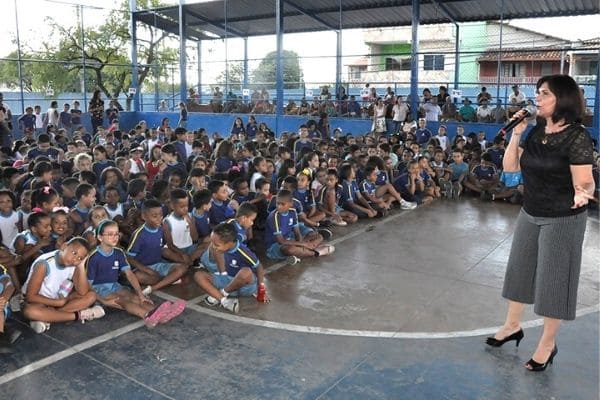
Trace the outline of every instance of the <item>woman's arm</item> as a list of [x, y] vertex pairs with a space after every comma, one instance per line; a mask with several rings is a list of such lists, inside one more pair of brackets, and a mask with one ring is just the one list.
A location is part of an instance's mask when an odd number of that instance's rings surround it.
[[592, 164], [587, 165], [571, 165], [570, 169], [572, 177], [573, 185], [575, 191], [573, 208], [578, 208], [588, 204], [589, 200], [594, 199], [595, 184], [592, 172]]
[[[503, 170], [506, 172], [516, 172], [520, 171], [520, 165], [519, 161], [522, 154], [523, 150], [519, 145], [522, 133], [524, 132], [527, 127], [527, 120], [523, 118], [523, 121], [513, 128], [511, 137], [503, 158]], [[521, 110], [513, 115], [512, 120], [516, 119], [522, 116], [527, 111]]]

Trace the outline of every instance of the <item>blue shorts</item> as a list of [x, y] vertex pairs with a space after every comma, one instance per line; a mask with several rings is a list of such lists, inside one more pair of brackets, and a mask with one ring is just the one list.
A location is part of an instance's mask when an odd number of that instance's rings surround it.
[[215, 260], [210, 257], [210, 250], [207, 249], [201, 256], [200, 260], [203, 266], [207, 268], [210, 272], [214, 273], [218, 271], [218, 268], [216, 263]]
[[501, 175], [500, 179], [503, 184], [508, 188], [515, 188], [519, 185], [523, 183], [522, 175], [520, 171], [518, 172], [502, 172]]
[[[235, 291], [234, 291], [229, 294], [235, 297], [242, 296], [250, 296], [254, 295], [257, 291], [257, 282], [256, 277], [253, 273], [253, 282], [249, 284], [243, 286]], [[214, 286], [218, 289], [223, 289], [235, 278], [228, 275], [223, 275], [213, 274], [213, 282]]]
[[300, 222], [298, 226], [302, 237], [304, 238], [304, 237], [312, 232], [314, 232], [314, 229], [313, 229], [302, 222]]
[[92, 285], [93, 290], [101, 297], [103, 298], [120, 291], [127, 290], [129, 289], [122, 285], [117, 282], [111, 282], [109, 283], [98, 284]]
[[281, 249], [282, 245], [280, 243], [276, 242], [275, 242], [267, 249], [266, 254], [268, 258], [275, 260], [283, 260], [287, 258], [287, 256], [282, 253]]
[[191, 255], [193, 252], [197, 250], [197, 245], [193, 244], [185, 248], [180, 249], [181, 251], [187, 255]]
[[161, 275], [160, 276], [164, 277], [169, 274], [175, 263], [167, 262], [160, 262], [150, 265], [146, 266]]

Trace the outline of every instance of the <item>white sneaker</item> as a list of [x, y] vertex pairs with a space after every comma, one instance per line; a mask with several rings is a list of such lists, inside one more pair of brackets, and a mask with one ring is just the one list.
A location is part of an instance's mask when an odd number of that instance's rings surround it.
[[301, 259], [296, 256], [288, 256], [286, 259], [286, 263], [290, 265], [295, 265], [301, 262]]
[[409, 202], [404, 200], [405, 199], [401, 199], [400, 204], [401, 209], [406, 210], [411, 210], [417, 208], [417, 203], [413, 202]]
[[231, 312], [235, 314], [237, 314], [239, 310], [239, 300], [236, 298], [223, 297], [225, 298], [222, 298], [220, 304], [221, 302], [222, 307]]
[[142, 294], [146, 295], [144, 296], [149, 296], [152, 292], [152, 288], [151, 286], [147, 286], [142, 290]]
[[324, 256], [332, 254], [335, 252], [335, 248], [333, 245], [325, 244], [326, 245], [321, 245], [315, 249], [318, 252], [319, 256]]
[[213, 306], [215, 306], [219, 304], [219, 300], [209, 295], [204, 299], [205, 304], [206, 304], [212, 307]]
[[30, 323], [30, 327], [38, 334], [40, 334], [46, 331], [50, 328], [50, 323], [48, 323], [40, 321], [31, 321]]
[[101, 306], [97, 305], [80, 311], [79, 314], [79, 318], [82, 323], [85, 323], [85, 321], [90, 321], [96, 319], [102, 318], [105, 314], [104, 310]]
[[341, 219], [338, 220], [334, 219], [333, 218], [332, 222], [334, 225], [339, 226], [347, 226], [347, 222]]

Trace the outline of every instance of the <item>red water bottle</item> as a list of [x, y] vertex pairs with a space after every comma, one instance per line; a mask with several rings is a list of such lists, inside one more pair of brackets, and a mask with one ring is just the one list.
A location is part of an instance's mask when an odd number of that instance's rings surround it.
[[264, 283], [261, 283], [258, 288], [257, 297], [257, 301], [261, 302], [265, 302], [266, 298], [266, 288]]

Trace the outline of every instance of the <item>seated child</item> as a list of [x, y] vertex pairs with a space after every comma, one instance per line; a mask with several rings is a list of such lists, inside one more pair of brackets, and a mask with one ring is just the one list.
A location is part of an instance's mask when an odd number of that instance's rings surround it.
[[88, 220], [89, 225], [83, 233], [82, 237], [88, 241], [90, 248], [95, 248], [98, 243], [97, 243], [95, 231], [98, 225], [103, 221], [109, 219], [109, 216], [106, 210], [103, 206], [98, 205], [93, 207], [90, 211], [88, 215]]
[[163, 251], [163, 257], [168, 260], [179, 262], [189, 267], [192, 265], [194, 260], [198, 259], [204, 250], [196, 245], [198, 241], [198, 234], [195, 223], [192, 219], [191, 215], [188, 211], [188, 195], [186, 191], [182, 189], [174, 189], [170, 195], [170, 201], [172, 212], [164, 219], [162, 224], [166, 245]]
[[69, 227], [68, 214], [64, 207], [57, 210], [51, 214], [51, 229], [52, 227], [51, 239], [55, 249], [58, 249], [66, 242], [72, 237]]
[[340, 203], [344, 209], [354, 214], [359, 218], [373, 218], [378, 214], [370, 205], [361, 194], [357, 185], [355, 171], [351, 164], [345, 163], [341, 165], [339, 172], [339, 177], [342, 181], [341, 186], [341, 194]]
[[[239, 312], [239, 301], [232, 296], [251, 296], [257, 293], [257, 288], [261, 287], [264, 294], [264, 270], [257, 257], [242, 243], [237, 239], [237, 232], [232, 224], [221, 224], [216, 226], [211, 235], [211, 247], [224, 258], [223, 266], [219, 267], [218, 271], [211, 272], [199, 271], [195, 273], [194, 278], [198, 285], [208, 293], [206, 303], [212, 306], [219, 304], [224, 308], [234, 313]], [[270, 299], [264, 295], [256, 299], [266, 302]]]
[[20, 206], [17, 210], [22, 229], [29, 229], [29, 226], [27, 224], [27, 220], [32, 211], [32, 200], [31, 202], [32, 190], [25, 190], [21, 195]]
[[236, 209], [238, 204], [233, 201], [229, 202], [229, 195], [226, 184], [222, 181], [214, 180], [207, 185], [212, 194], [211, 206], [209, 212], [211, 224], [216, 225], [230, 218], [234, 217], [235, 213], [234, 207], [230, 206], [230, 202]]
[[417, 158], [419, 169], [419, 174], [425, 185], [425, 192], [434, 199], [441, 197], [441, 191], [439, 186], [435, 182], [435, 172], [429, 164], [429, 159], [425, 156], [420, 156]]
[[22, 229], [18, 212], [14, 208], [15, 201], [13, 193], [6, 189], [0, 190], [0, 237], [3, 245], [7, 247], [11, 246], [16, 236]]
[[401, 195], [390, 181], [390, 175], [383, 159], [377, 156], [369, 157], [367, 165], [376, 165], [379, 171], [376, 183], [377, 188], [376, 193], [377, 197], [381, 197], [387, 194], [391, 195], [400, 206], [401, 209], [414, 209], [417, 205], [416, 203], [408, 201], [401, 196]]
[[336, 250], [333, 245], [321, 244], [324, 238], [319, 234], [313, 231], [303, 238], [300, 231], [297, 214], [294, 208], [292, 208], [293, 200], [292, 193], [286, 190], [281, 190], [277, 196], [277, 208], [268, 215], [265, 231], [265, 245], [267, 249], [267, 256], [272, 259], [279, 260], [287, 259], [288, 256], [293, 256], [298, 258], [324, 256], [332, 253]]
[[31, 321], [30, 326], [37, 333], [41, 333], [49, 329], [50, 323], [74, 321], [79, 320], [83, 322], [103, 317], [105, 313], [101, 306], [92, 306], [96, 299], [96, 293], [91, 290], [87, 280], [84, 261], [88, 254], [87, 242], [82, 237], [75, 237], [63, 245], [61, 249], [44, 254], [37, 258], [33, 263], [22, 291], [25, 296], [25, 306], [22, 314]]
[[341, 196], [341, 187], [338, 183], [338, 175], [336, 169], [330, 169], [327, 171], [325, 185], [321, 187], [320, 191], [317, 198], [319, 209], [324, 212], [334, 225], [341, 226], [345, 226], [349, 223], [351, 224], [356, 222], [359, 218], [355, 214], [342, 208], [339, 204]]
[[[117, 247], [119, 240], [119, 230], [116, 221], [104, 220], [96, 226], [94, 233], [97, 237], [98, 247], [92, 251], [86, 261], [87, 278], [97, 295], [100, 302], [107, 306], [123, 310], [132, 315], [142, 318], [147, 327], [153, 327], [160, 323], [165, 323], [183, 312], [187, 303], [183, 300], [179, 300], [174, 303], [166, 301], [156, 308], [153, 303], [142, 291], [140, 284], [127, 261], [124, 251]], [[120, 272], [124, 274], [134, 290], [118, 284], [118, 280]]]
[[248, 245], [248, 242], [253, 239], [253, 232], [252, 228], [257, 215], [257, 208], [251, 203], [243, 201], [237, 209], [235, 218], [223, 222], [232, 225], [236, 229], [237, 235], [237, 240], [241, 243]]
[[108, 214], [110, 220], [114, 220], [119, 222], [124, 220], [125, 214], [124, 207], [124, 203], [120, 202], [120, 197], [119, 190], [114, 186], [109, 186], [105, 188], [104, 196], [105, 200], [104, 208]]
[[7, 270], [4, 266], [0, 265], [0, 354], [4, 353], [11, 344], [11, 340], [9, 336], [5, 331], [5, 322], [10, 313], [9, 308], [9, 302], [15, 291], [15, 287], [13, 285], [10, 277], [8, 274]]
[[407, 171], [399, 176], [394, 182], [394, 186], [399, 193], [405, 198], [412, 202], [419, 204], [429, 204], [434, 198], [424, 190], [426, 190], [425, 185], [419, 171], [418, 160], [411, 160], [407, 165]]
[[495, 166], [489, 153], [482, 153], [480, 164], [475, 166], [464, 181], [464, 186], [476, 193], [479, 193], [482, 200], [492, 200], [491, 192], [498, 188], [499, 181], [499, 177]]
[[209, 211], [212, 204], [212, 193], [207, 189], [202, 189], [195, 192], [192, 198], [193, 207], [192, 215], [199, 238], [198, 242], [210, 242], [210, 237], [211, 229]]
[[148, 295], [179, 280], [187, 271], [187, 266], [180, 263], [170, 263], [163, 260], [162, 253], [164, 245], [164, 233], [161, 226], [163, 218], [161, 204], [155, 200], [151, 199], [145, 201], [142, 210], [142, 217], [145, 223], [134, 232], [130, 245], [127, 251], [129, 264], [133, 266], [135, 274], [141, 284], [147, 285], [143, 291], [144, 295]]
[[378, 216], [384, 216], [389, 210], [394, 199], [389, 193], [381, 197], [376, 196], [376, 182], [379, 170], [373, 165], [368, 165], [364, 171], [365, 179], [361, 182], [360, 189], [363, 196], [369, 203], [372, 208], [378, 212]]
[[73, 231], [75, 235], [79, 235], [88, 227], [89, 215], [90, 210], [94, 205], [96, 201], [96, 189], [91, 184], [83, 183], [77, 187], [76, 192], [77, 203], [70, 212], [69, 217], [73, 224]]
[[448, 197], [457, 198], [462, 194], [463, 187], [462, 184], [469, 171], [468, 164], [464, 162], [463, 151], [459, 148], [457, 148], [452, 151], [452, 156], [453, 162], [451, 162], [445, 170], [445, 171], [450, 173], [450, 178], [452, 186], [451, 196]]

